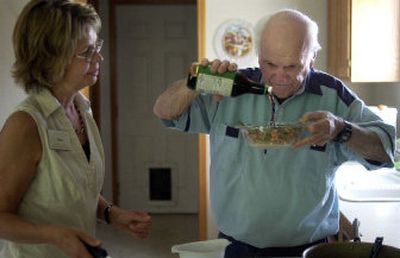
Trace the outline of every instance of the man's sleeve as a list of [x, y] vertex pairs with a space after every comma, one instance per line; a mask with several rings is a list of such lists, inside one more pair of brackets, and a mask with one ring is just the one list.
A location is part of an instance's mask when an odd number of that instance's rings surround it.
[[200, 95], [194, 99], [193, 103], [189, 106], [185, 112], [181, 114], [178, 118], [172, 120], [162, 119], [160, 120], [166, 127], [175, 129], [186, 132], [199, 133], [209, 133], [211, 127], [211, 123], [213, 115], [216, 109], [214, 106], [219, 105], [213, 101], [211, 95]]
[[345, 144], [341, 144], [340, 147], [343, 155], [355, 159], [363, 165], [369, 170], [377, 169], [383, 167], [392, 167], [394, 164], [395, 142], [396, 128], [392, 125], [386, 123], [376, 114], [371, 110], [360, 100], [356, 99], [349, 107], [348, 117], [343, 117], [349, 121], [356, 124], [361, 127], [366, 128], [373, 131], [377, 134], [381, 141], [383, 147], [386, 153], [390, 158], [390, 162], [384, 163], [377, 162], [372, 160], [365, 160], [360, 156], [352, 152], [347, 148]]

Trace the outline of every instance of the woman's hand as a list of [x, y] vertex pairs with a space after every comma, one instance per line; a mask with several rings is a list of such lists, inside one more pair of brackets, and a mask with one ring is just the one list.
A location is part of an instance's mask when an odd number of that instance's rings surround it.
[[135, 237], [141, 239], [146, 238], [149, 232], [150, 227], [151, 223], [151, 216], [145, 212], [139, 211], [135, 211], [122, 209], [114, 205], [111, 209], [111, 224], [129, 233]]
[[93, 258], [91, 254], [87, 250], [83, 243], [84, 242], [92, 246], [100, 246], [101, 242], [95, 238], [80, 230], [63, 226], [57, 226], [51, 225], [49, 226], [43, 226], [43, 231], [50, 243], [54, 245], [61, 250], [70, 258]]

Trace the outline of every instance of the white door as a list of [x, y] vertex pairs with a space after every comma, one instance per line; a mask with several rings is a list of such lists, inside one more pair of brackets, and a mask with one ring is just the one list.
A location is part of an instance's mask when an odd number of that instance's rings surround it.
[[118, 107], [118, 148], [120, 205], [126, 208], [143, 209], [150, 212], [171, 213], [188, 213], [197, 212], [198, 197], [197, 152], [197, 136], [186, 134], [173, 130], [165, 128], [158, 119], [153, 115], [152, 108], [157, 96], [172, 82], [185, 76], [189, 64], [197, 59], [197, 44], [196, 5], [117, 5], [116, 10], [117, 81], [118, 93], [117, 99]]

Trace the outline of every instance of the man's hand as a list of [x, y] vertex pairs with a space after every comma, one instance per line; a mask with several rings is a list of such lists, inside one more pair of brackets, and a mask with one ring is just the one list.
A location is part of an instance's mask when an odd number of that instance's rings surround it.
[[301, 119], [302, 122], [306, 124], [306, 127], [310, 135], [292, 144], [292, 148], [297, 148], [306, 145], [315, 145], [322, 146], [331, 140], [335, 138], [338, 133], [343, 129], [344, 125], [344, 120], [341, 118], [336, 116], [329, 112], [325, 111], [319, 111], [315, 112], [309, 112], [305, 113]]
[[[206, 58], [201, 60], [200, 65], [205, 66], [210, 66], [210, 69], [211, 73], [217, 73], [221, 74], [227, 71], [230, 71], [235, 72], [237, 69], [237, 64], [233, 63], [228, 62], [230, 61], [224, 60], [222, 61], [218, 59], [216, 59], [211, 62], [207, 59]], [[223, 99], [223, 95], [219, 95], [215, 94], [217, 95], [213, 95], [213, 100], [218, 102], [222, 100]], [[194, 68], [197, 63], [193, 63], [189, 69], [192, 74], [193, 74]]]

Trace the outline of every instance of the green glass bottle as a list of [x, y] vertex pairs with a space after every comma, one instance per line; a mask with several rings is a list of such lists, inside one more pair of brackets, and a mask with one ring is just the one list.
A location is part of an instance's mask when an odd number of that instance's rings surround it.
[[216, 73], [211, 73], [209, 66], [196, 65], [194, 70], [195, 74], [189, 74], [187, 85], [190, 89], [210, 94], [216, 94], [225, 96], [234, 97], [244, 94], [248, 93], [264, 95], [264, 94], [268, 94], [268, 85], [250, 80], [243, 73], [239, 72], [234, 72], [228, 71], [222, 74]]

